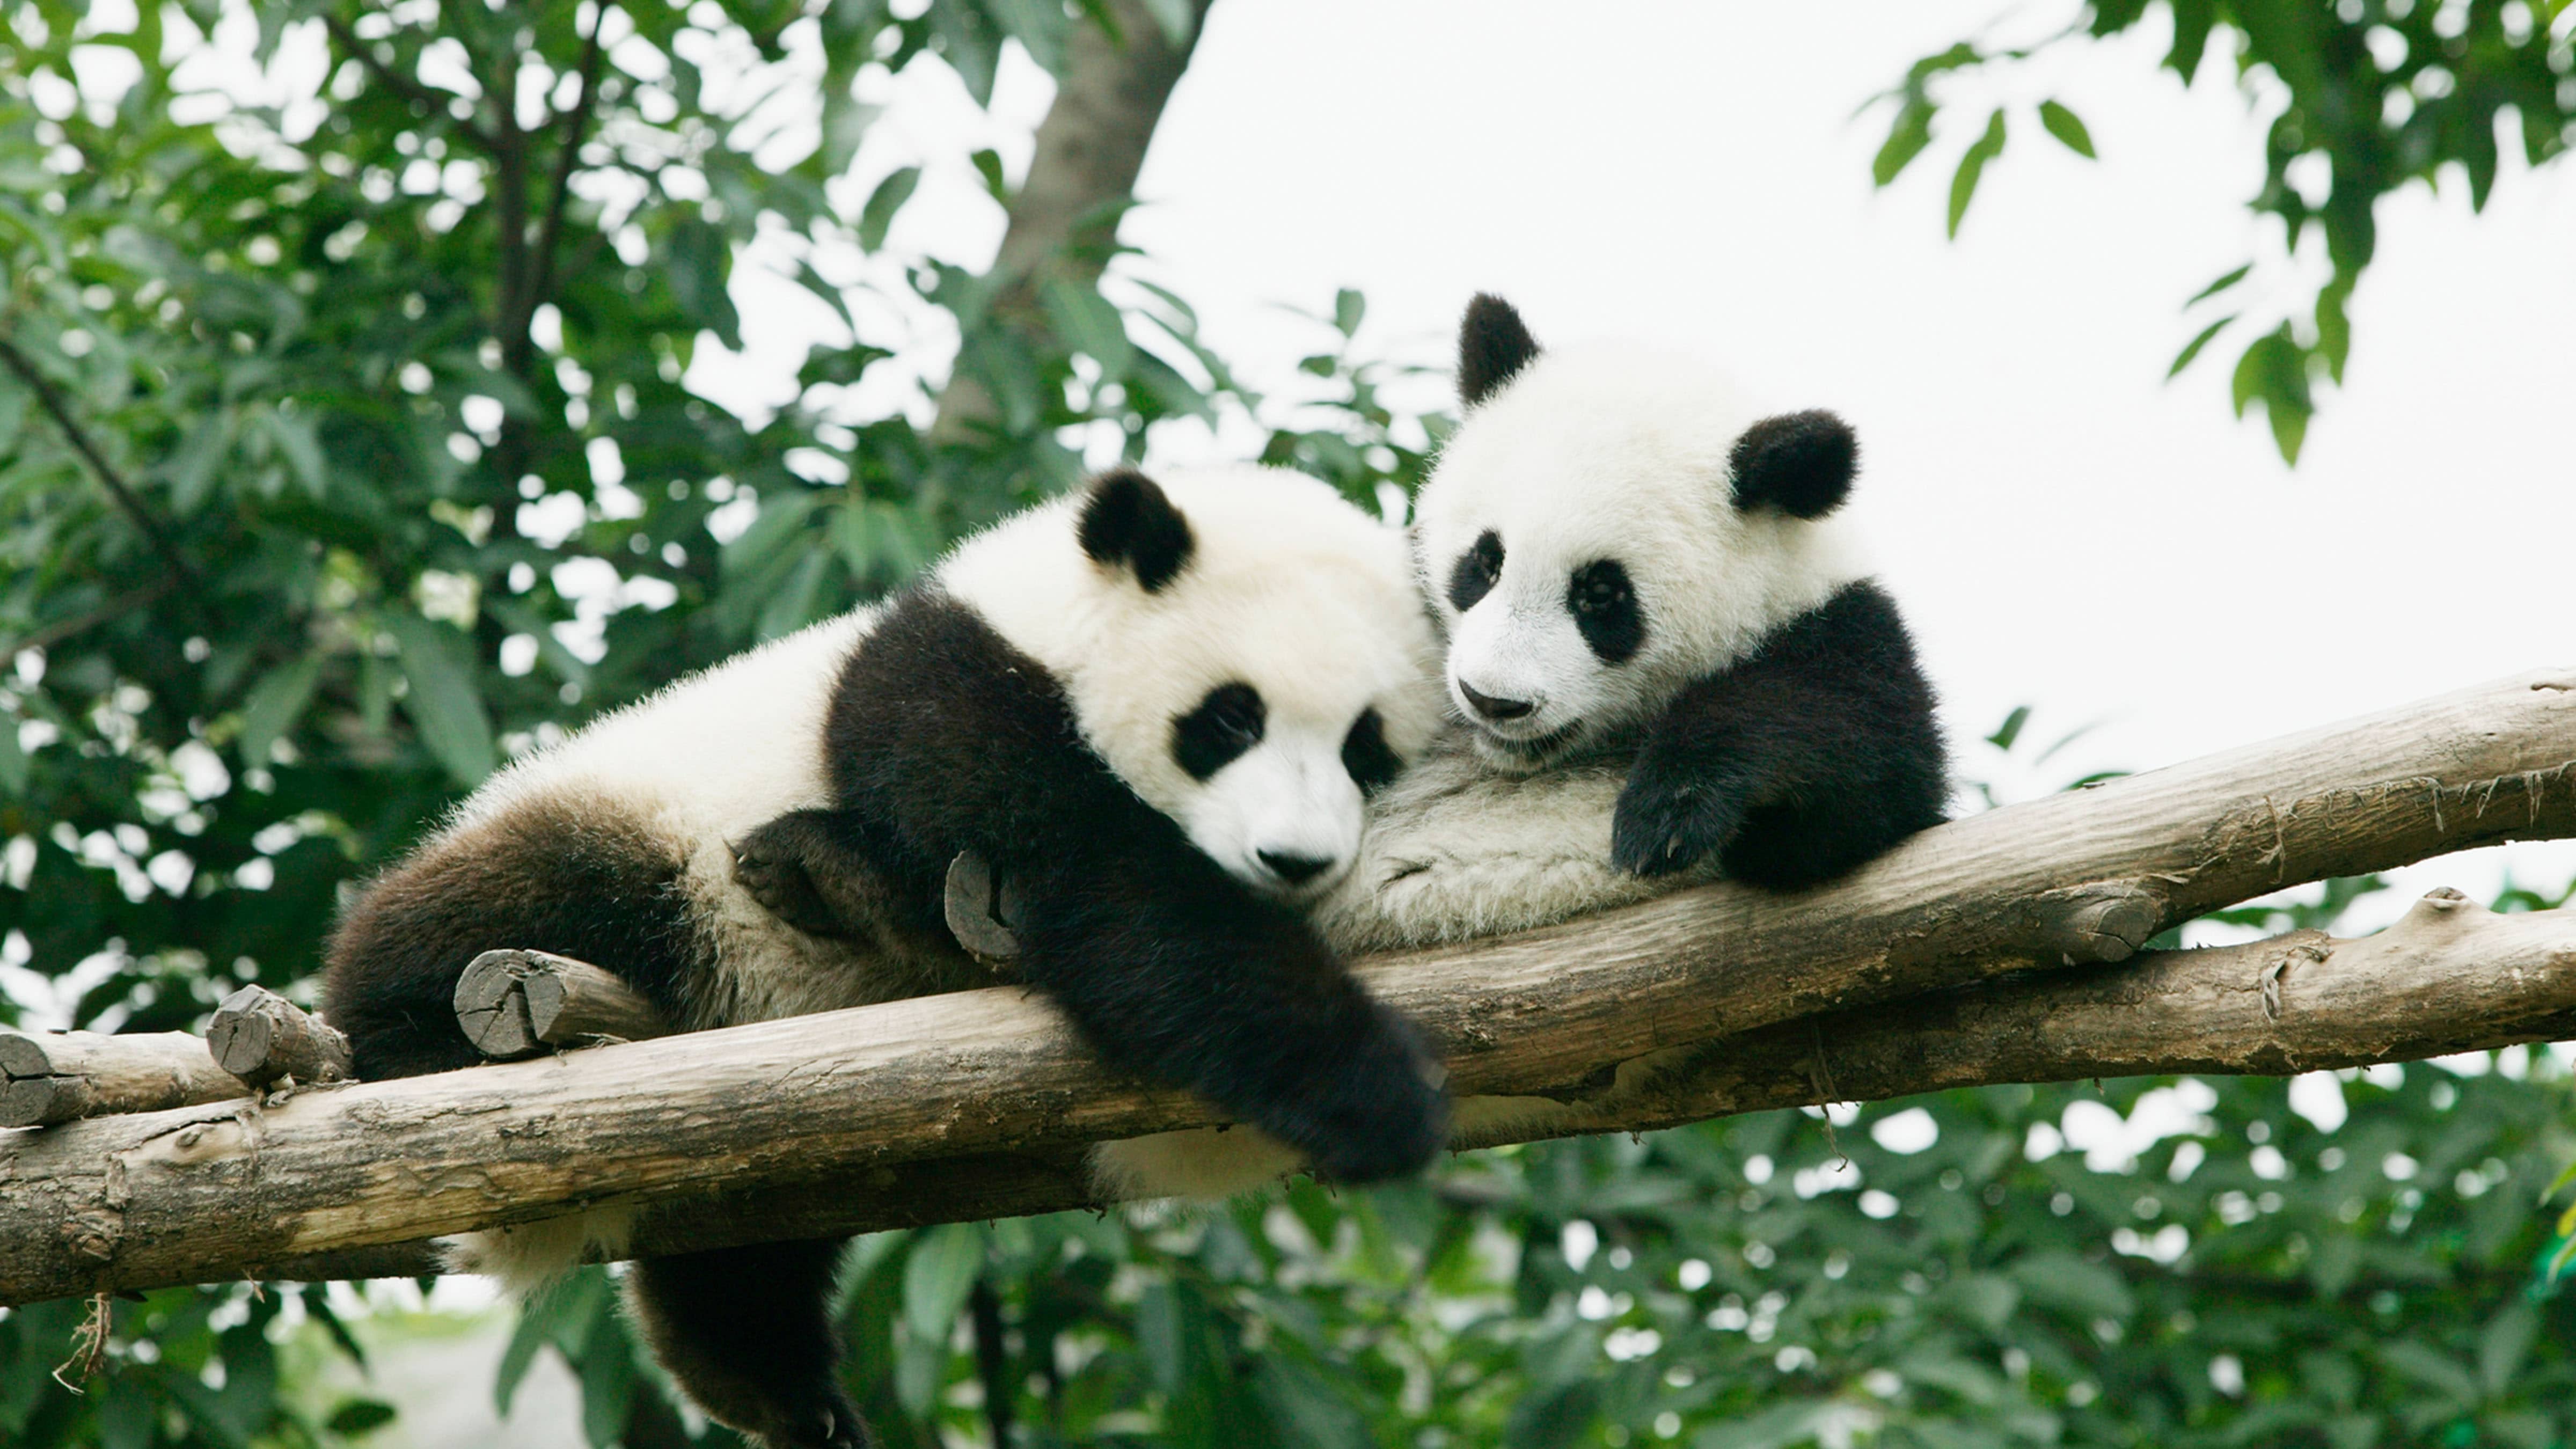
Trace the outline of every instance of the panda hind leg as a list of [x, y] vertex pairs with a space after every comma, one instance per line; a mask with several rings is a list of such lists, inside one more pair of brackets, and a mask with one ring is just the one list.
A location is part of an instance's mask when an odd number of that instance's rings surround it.
[[889, 935], [918, 937], [933, 945], [944, 943], [944, 923], [918, 919], [920, 912], [908, 905], [884, 865], [877, 833], [858, 812], [807, 808], [773, 818], [732, 844], [735, 881], [765, 908], [791, 926], [812, 935], [863, 942]]
[[657, 1359], [689, 1397], [712, 1417], [759, 1440], [770, 1449], [873, 1449], [877, 1442], [840, 1382], [841, 1342], [832, 1318], [835, 1273], [844, 1240], [819, 1240], [722, 1249], [639, 1261], [626, 1279], [630, 1306]]

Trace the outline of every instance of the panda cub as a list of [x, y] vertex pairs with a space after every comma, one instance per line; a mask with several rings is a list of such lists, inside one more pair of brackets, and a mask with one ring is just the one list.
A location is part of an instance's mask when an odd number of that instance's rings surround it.
[[[1791, 891], [1844, 875], [1942, 819], [1949, 785], [1933, 695], [1894, 602], [1870, 577], [1838, 511], [1858, 471], [1854, 434], [1831, 413], [1758, 414], [1718, 374], [1696, 362], [1626, 345], [1543, 353], [1509, 304], [1480, 294], [1461, 322], [1458, 378], [1463, 414], [1416, 499], [1416, 570], [1447, 637], [1446, 682], [1453, 724], [1403, 776], [1373, 799], [1359, 863], [1313, 910], [1325, 938], [1352, 955], [1530, 928], [1720, 878]], [[1092, 1168], [1112, 1195], [1230, 1197], [1297, 1168], [1299, 1155], [1257, 1132], [1195, 1129], [1100, 1145]], [[1456, 1103], [1457, 1134], [1466, 1142], [1543, 1128], [1563, 1104], [1540, 1098], [1469, 1098]], [[1620, 1091], [1656, 1068], [1649, 1060], [1619, 1074]]]
[[[821, 624], [684, 682], [511, 767], [471, 797], [447, 826], [355, 900], [330, 943], [325, 1011], [350, 1037], [361, 1077], [421, 1074], [477, 1060], [452, 1017], [456, 978], [480, 950], [513, 945], [558, 951], [606, 966], [688, 1028], [708, 1027], [982, 984], [991, 979], [947, 938], [945, 873], [962, 851], [985, 859], [1015, 898], [1019, 968], [1113, 1065], [1197, 1092], [1351, 1182], [1418, 1169], [1446, 1140], [1446, 1105], [1414, 1031], [1360, 988], [1307, 921], [1304, 908], [1347, 873], [1361, 842], [1364, 796], [1389, 782], [1438, 726], [1433, 641], [1397, 536], [1312, 478], [1233, 467], [1149, 478], [1122, 470], [969, 539], [889, 604]], [[860, 1446], [871, 1439], [838, 1383], [830, 1300], [839, 1243], [786, 1243], [641, 1261], [628, 1278], [630, 1299], [658, 1358], [708, 1413], [775, 1446]], [[615, 1246], [626, 1216], [611, 1208], [472, 1241], [475, 1263], [527, 1280], [571, 1265], [589, 1244]]]
[[1416, 568], [1447, 639], [1445, 682], [1458, 728], [1374, 805], [1363, 860], [1317, 911], [1327, 937], [1352, 952], [1529, 928], [1715, 877], [1793, 891], [1844, 875], [1943, 818], [1949, 785], [1933, 695], [1894, 600], [1874, 581], [1840, 510], [1857, 475], [1858, 449], [1850, 427], [1826, 411], [1763, 415], [1746, 406], [1723, 376], [1697, 362], [1630, 345], [1542, 351], [1510, 304], [1479, 294], [1460, 325], [1458, 382], [1464, 415], [1416, 500]]

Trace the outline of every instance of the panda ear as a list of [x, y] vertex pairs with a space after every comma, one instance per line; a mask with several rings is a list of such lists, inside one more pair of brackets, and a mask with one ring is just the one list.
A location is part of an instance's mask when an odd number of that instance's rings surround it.
[[1147, 594], [1161, 590], [1184, 570], [1195, 545], [1188, 523], [1158, 484], [1134, 469], [1119, 469], [1101, 475], [1091, 483], [1079, 516], [1078, 537], [1085, 555], [1106, 568], [1128, 567]]
[[1512, 305], [1491, 294], [1479, 293], [1472, 298], [1462, 319], [1459, 337], [1458, 385], [1462, 404], [1470, 408], [1481, 403], [1538, 356], [1540, 349]]
[[1829, 411], [1811, 410], [1769, 417], [1754, 423], [1734, 444], [1730, 457], [1734, 503], [1743, 512], [1767, 507], [1796, 518], [1813, 520], [1831, 512], [1846, 499], [1856, 474], [1859, 448], [1851, 426]]

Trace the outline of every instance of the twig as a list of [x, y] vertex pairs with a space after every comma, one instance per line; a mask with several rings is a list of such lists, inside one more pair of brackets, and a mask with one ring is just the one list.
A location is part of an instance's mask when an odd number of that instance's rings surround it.
[[582, 91], [577, 101], [559, 116], [564, 131], [550, 181], [550, 194], [535, 252], [536, 274], [528, 292], [524, 314], [516, 319], [512, 335], [522, 339], [535, 309], [548, 298], [554, 285], [557, 247], [568, 206], [570, 181], [595, 108], [603, 56], [604, 10], [595, 17], [579, 67]]
[[97, 448], [69, 409], [57, 388], [38, 371], [10, 337], [0, 336], [0, 362], [25, 383], [114, 501], [144, 535], [151, 548], [192, 588], [203, 590], [205, 581], [162, 529], [136, 493]]
[[355, 34], [347, 23], [335, 16], [325, 15], [322, 22], [341, 48], [360, 63], [376, 81], [406, 100], [426, 106], [434, 116], [443, 117], [487, 151], [498, 150], [494, 136], [471, 120], [455, 117], [448, 107], [450, 101], [467, 98], [456, 93], [440, 91], [404, 75], [379, 58], [369, 44]]
[[0, 660], [9, 659], [26, 650], [47, 647], [85, 632], [89, 629], [157, 601], [176, 587], [177, 580], [166, 578], [159, 582], [118, 596], [95, 609], [39, 628], [17, 640], [0, 645]]

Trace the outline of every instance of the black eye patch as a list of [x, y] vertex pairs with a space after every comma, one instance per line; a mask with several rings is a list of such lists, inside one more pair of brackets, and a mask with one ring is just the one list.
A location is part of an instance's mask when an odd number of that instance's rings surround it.
[[1628, 575], [1619, 561], [1604, 559], [1584, 566], [1571, 575], [1566, 604], [1589, 648], [1606, 664], [1619, 664], [1634, 656], [1645, 641], [1645, 620]]
[[1364, 794], [1371, 794], [1393, 781], [1401, 769], [1402, 763], [1386, 742], [1381, 715], [1372, 707], [1364, 710], [1348, 732], [1341, 751], [1341, 758], [1347, 772]]
[[1454, 608], [1463, 613], [1470, 609], [1492, 589], [1503, 569], [1504, 553], [1502, 542], [1496, 532], [1489, 529], [1480, 535], [1468, 551], [1461, 555], [1453, 569], [1447, 588], [1447, 595]]
[[1175, 760], [1192, 778], [1203, 781], [1262, 741], [1267, 711], [1259, 692], [1246, 683], [1232, 682], [1212, 688], [1192, 711], [1174, 721], [1172, 751]]

